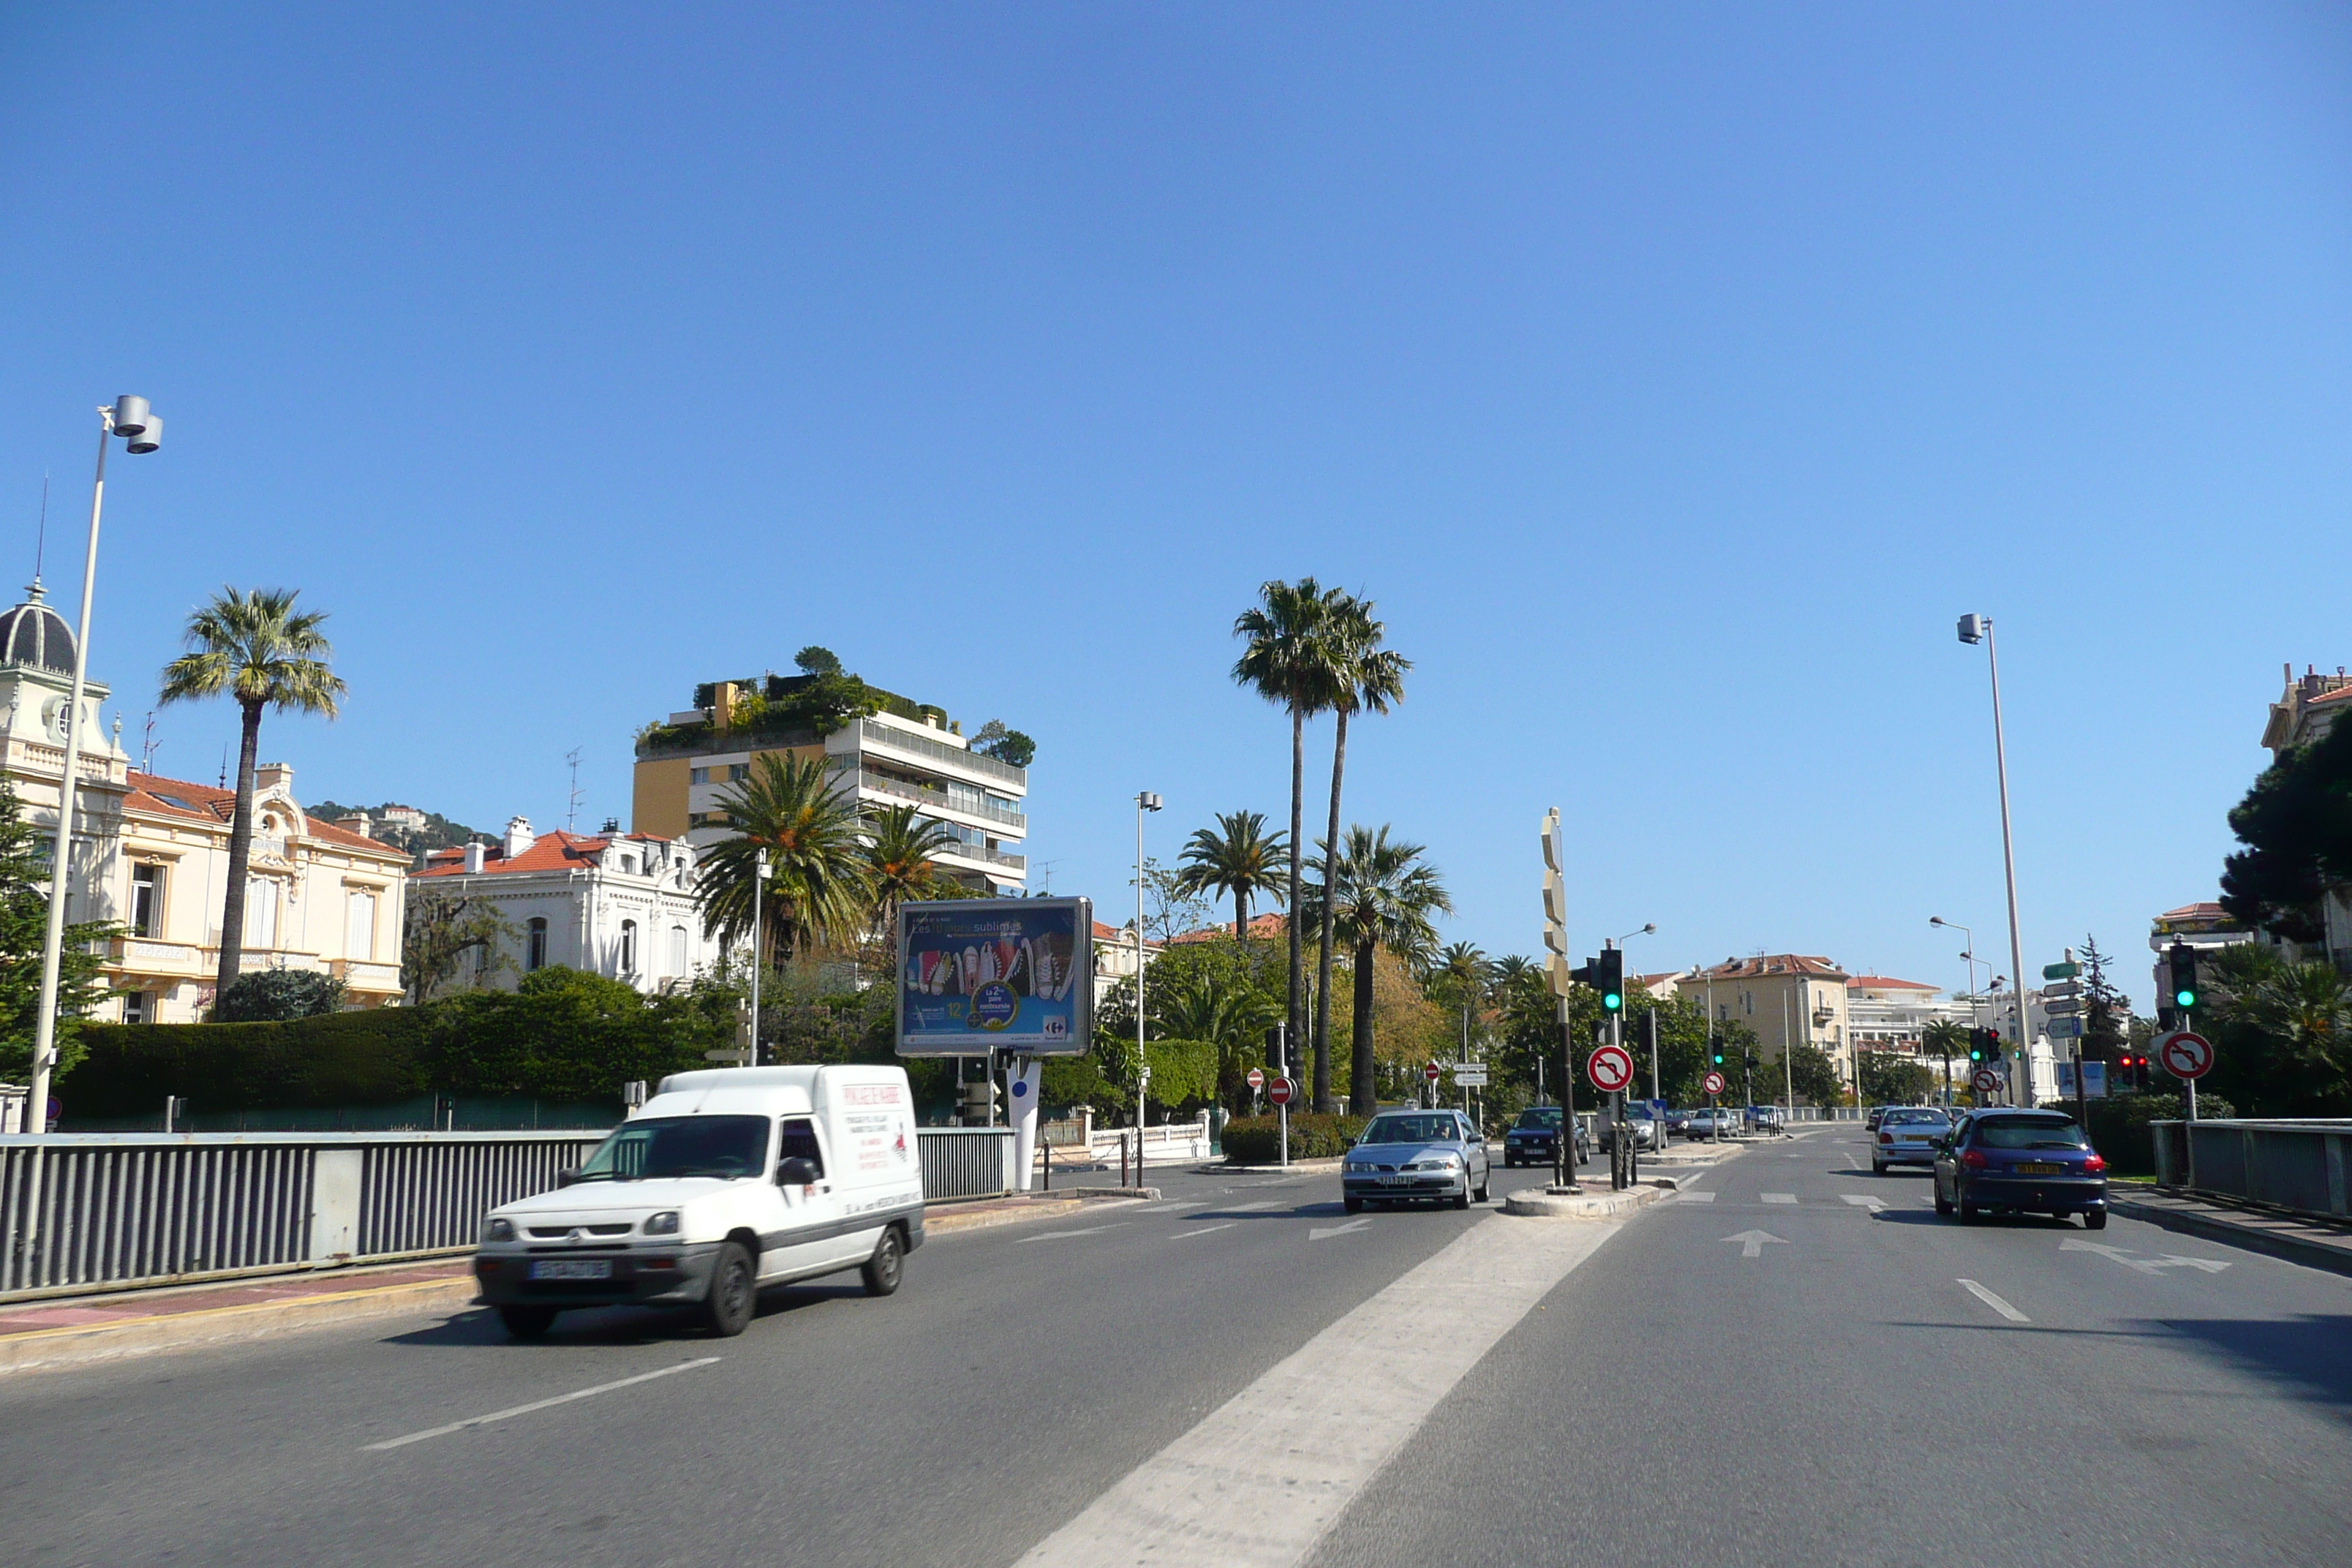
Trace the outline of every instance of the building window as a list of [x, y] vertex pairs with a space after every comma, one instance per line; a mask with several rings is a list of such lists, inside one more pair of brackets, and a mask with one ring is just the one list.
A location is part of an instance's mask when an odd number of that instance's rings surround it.
[[536, 972], [547, 965], [548, 921], [543, 918], [533, 917], [527, 923], [526, 971]]
[[634, 855], [624, 855], [621, 858], [621, 868], [624, 875], [636, 876], [638, 869], [637, 860]]
[[162, 883], [164, 869], [156, 863], [141, 863], [133, 866], [130, 920], [131, 934], [141, 937], [157, 937], [162, 931]]
[[373, 891], [354, 889], [349, 896], [346, 956], [352, 960], [372, 961], [374, 957], [376, 898]]
[[248, 881], [243, 923], [242, 946], [248, 950], [275, 948], [278, 944], [279, 887], [273, 878], [253, 878]]
[[634, 975], [637, 969], [637, 949], [638, 927], [636, 921], [625, 920], [621, 924], [620, 973], [625, 975]]
[[670, 963], [668, 972], [671, 975], [683, 977], [688, 970], [689, 939], [688, 930], [683, 926], [674, 926], [670, 933]]
[[155, 1021], [155, 998], [152, 993], [132, 993], [124, 997], [122, 1022], [131, 1025], [149, 1024]]
[[709, 783], [709, 768], [691, 768], [689, 774], [690, 784], [700, 785]]

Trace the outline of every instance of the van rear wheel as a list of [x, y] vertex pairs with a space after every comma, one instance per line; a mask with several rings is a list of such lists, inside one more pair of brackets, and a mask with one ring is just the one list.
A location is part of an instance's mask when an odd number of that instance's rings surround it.
[[885, 1228], [869, 1259], [862, 1266], [861, 1274], [867, 1294], [878, 1297], [892, 1295], [898, 1288], [903, 1277], [904, 1252], [898, 1231], [894, 1226]]
[[748, 1327], [757, 1310], [756, 1280], [751, 1253], [740, 1243], [730, 1242], [720, 1248], [713, 1268], [709, 1290], [704, 1308], [705, 1321], [714, 1334], [723, 1337], [738, 1336]]
[[511, 1337], [522, 1340], [537, 1339], [546, 1333], [555, 1320], [557, 1309], [531, 1306], [501, 1306], [497, 1310], [503, 1326]]

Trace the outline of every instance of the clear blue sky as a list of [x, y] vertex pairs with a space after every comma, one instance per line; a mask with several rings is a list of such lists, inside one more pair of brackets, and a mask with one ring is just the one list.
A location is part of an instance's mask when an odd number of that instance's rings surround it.
[[[0, 26], [0, 553], [28, 572], [42, 472], [54, 472], [48, 584], [71, 597], [97, 402], [138, 390], [170, 421], [164, 453], [115, 469], [93, 654], [136, 735], [185, 611], [218, 584], [292, 585], [328, 610], [352, 699], [337, 724], [272, 719], [264, 742], [310, 799], [404, 799], [480, 826], [563, 819], [568, 750], [583, 748], [584, 821], [627, 812], [631, 732], [709, 678], [778, 667], [814, 641], [876, 682], [1036, 737], [1032, 853], [1119, 918], [1138, 787], [1165, 795], [1150, 842], [1163, 858], [1217, 809], [1286, 810], [1286, 726], [1230, 681], [1232, 619], [1265, 578], [1312, 573], [1373, 597], [1415, 669], [1403, 708], [1355, 731], [1347, 815], [1426, 842], [1461, 905], [1451, 931], [1498, 952], [1537, 949], [1537, 818], [1556, 803], [1570, 818], [1580, 941], [1657, 922], [1639, 968], [1788, 948], [1949, 985], [1963, 970], [1928, 914], [1969, 921], [2007, 971], [1983, 655], [1953, 640], [1961, 610], [1993, 614], [2002, 637], [2028, 963], [2095, 931], [2144, 1006], [2148, 915], [2211, 892], [2282, 662], [2352, 663], [2352, 25], [2325, 6], [1144, 6], [939, 7], [11, 7]], [[163, 715], [159, 771], [211, 779], [234, 718], [220, 707]]]

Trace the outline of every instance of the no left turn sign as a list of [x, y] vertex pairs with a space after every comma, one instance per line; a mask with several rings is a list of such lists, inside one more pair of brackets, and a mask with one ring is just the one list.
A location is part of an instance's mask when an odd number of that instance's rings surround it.
[[1633, 1066], [1631, 1056], [1622, 1047], [1612, 1045], [1604, 1045], [1595, 1048], [1588, 1060], [1588, 1075], [1594, 1087], [1601, 1091], [1612, 1093], [1623, 1089], [1631, 1081], [1633, 1075]]
[[1974, 1074], [1971, 1080], [1974, 1089], [1979, 1092], [1989, 1093], [1999, 1089], [2001, 1082], [2000, 1075], [1990, 1068], [1979, 1068]]
[[1711, 1070], [1706, 1076], [1703, 1081], [1704, 1091], [1710, 1096], [1720, 1096], [1727, 1087], [1727, 1080], [1722, 1073]]

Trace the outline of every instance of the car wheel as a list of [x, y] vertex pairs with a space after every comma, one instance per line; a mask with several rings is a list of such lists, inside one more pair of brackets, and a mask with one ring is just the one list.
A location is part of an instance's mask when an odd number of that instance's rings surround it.
[[1474, 1194], [1475, 1202], [1482, 1204], [1489, 1202], [1489, 1186], [1491, 1179], [1491, 1171], [1486, 1178], [1482, 1179]]
[[1935, 1191], [1934, 1199], [1935, 1211], [1938, 1215], [1949, 1217], [1955, 1212], [1953, 1205], [1944, 1197], [1941, 1188], [1937, 1186]]
[[878, 1297], [892, 1295], [898, 1288], [903, 1278], [904, 1250], [898, 1230], [894, 1226], [885, 1227], [872, 1255], [860, 1270], [867, 1294]]
[[1461, 1189], [1451, 1199], [1452, 1206], [1458, 1210], [1466, 1210], [1471, 1205], [1471, 1190], [1467, 1175], [1465, 1171]]
[[557, 1309], [533, 1306], [502, 1306], [496, 1310], [503, 1326], [511, 1337], [520, 1340], [530, 1340], [541, 1337], [551, 1327], [557, 1314]]
[[738, 1242], [722, 1246], [713, 1268], [709, 1295], [703, 1307], [706, 1324], [719, 1337], [731, 1337], [741, 1333], [752, 1320], [756, 1310], [756, 1282], [751, 1253]]
[[2105, 1228], [2108, 1217], [2106, 1210], [2086, 1211], [2083, 1216], [2084, 1227], [2091, 1230], [2098, 1230]]
[[1886, 1163], [1883, 1162], [1874, 1161], [1873, 1169], [1874, 1175], [1883, 1176], [1886, 1173], [1888, 1167]]
[[1343, 1210], [1349, 1215], [1360, 1214], [1364, 1206], [1364, 1200], [1359, 1196], [1352, 1194], [1343, 1196]]

